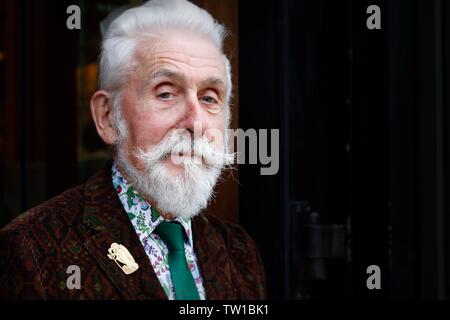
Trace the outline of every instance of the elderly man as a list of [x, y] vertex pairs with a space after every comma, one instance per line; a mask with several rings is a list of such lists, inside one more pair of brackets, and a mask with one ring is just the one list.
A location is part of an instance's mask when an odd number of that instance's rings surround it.
[[265, 299], [265, 282], [262, 262], [254, 243], [240, 226], [226, 223], [201, 212], [207, 205], [221, 171], [234, 159], [228, 151], [226, 130], [230, 121], [229, 101], [231, 93], [230, 63], [221, 50], [225, 30], [207, 12], [184, 0], [153, 0], [139, 7], [127, 10], [112, 22], [103, 41], [100, 63], [100, 89], [91, 98], [91, 112], [99, 135], [113, 150], [113, 160], [105, 169], [84, 183], [24, 213], [3, 229], [0, 234], [0, 297], [6, 298], [65, 299]]

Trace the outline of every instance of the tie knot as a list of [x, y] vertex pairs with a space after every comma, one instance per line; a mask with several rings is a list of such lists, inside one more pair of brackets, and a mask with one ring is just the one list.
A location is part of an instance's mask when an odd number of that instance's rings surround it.
[[163, 221], [156, 227], [155, 232], [161, 239], [166, 245], [169, 251], [169, 252], [178, 251], [184, 251], [184, 235], [182, 226], [179, 223], [166, 221]]

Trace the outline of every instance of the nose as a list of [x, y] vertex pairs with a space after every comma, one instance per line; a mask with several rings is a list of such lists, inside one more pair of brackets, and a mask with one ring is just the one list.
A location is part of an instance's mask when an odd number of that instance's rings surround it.
[[195, 130], [201, 130], [198, 134], [203, 134], [204, 130], [205, 130], [204, 126], [205, 122], [204, 115], [204, 111], [201, 106], [196, 95], [189, 95], [186, 100], [182, 116], [180, 120], [177, 125], [177, 129], [184, 129], [188, 130], [192, 133], [195, 133]]

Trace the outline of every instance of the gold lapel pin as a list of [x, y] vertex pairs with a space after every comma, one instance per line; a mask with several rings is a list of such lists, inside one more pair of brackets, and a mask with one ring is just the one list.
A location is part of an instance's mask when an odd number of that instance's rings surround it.
[[108, 250], [109, 254], [107, 254], [108, 258], [115, 261], [117, 265], [121, 268], [124, 273], [128, 275], [136, 271], [139, 267], [130, 253], [122, 244], [112, 243], [111, 247]]

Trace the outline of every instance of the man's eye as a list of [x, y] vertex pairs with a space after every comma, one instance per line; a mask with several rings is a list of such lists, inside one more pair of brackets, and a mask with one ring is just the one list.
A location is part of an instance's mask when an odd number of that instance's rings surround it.
[[160, 94], [157, 97], [164, 99], [168, 99], [172, 97], [173, 95], [172, 93], [168, 92], [164, 92]]
[[217, 100], [210, 96], [205, 96], [201, 98], [203, 99], [202, 100], [207, 103], [210, 104], [214, 104], [218, 103]]

